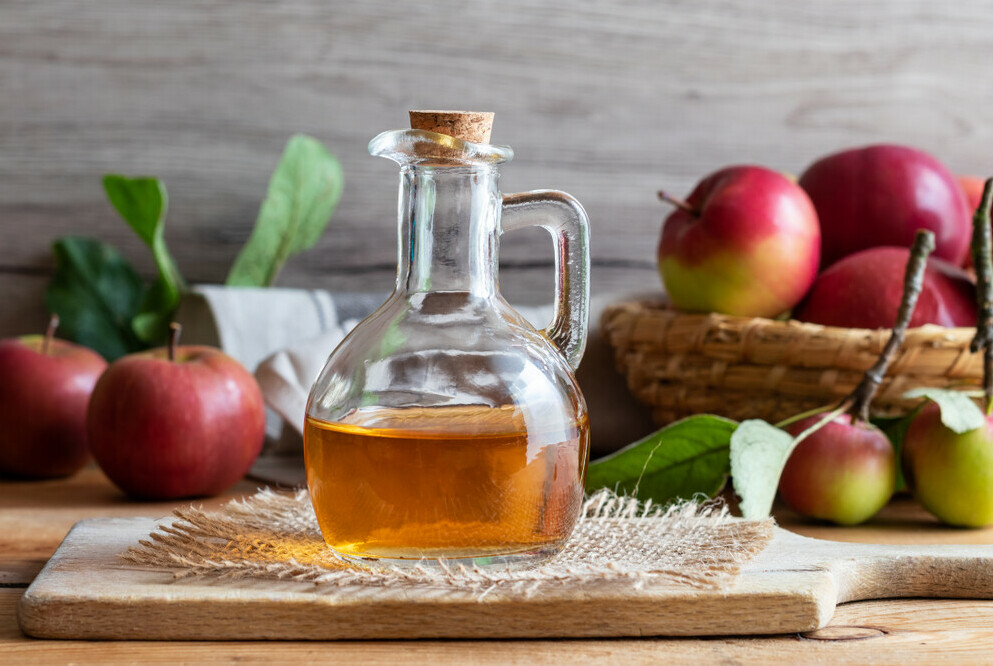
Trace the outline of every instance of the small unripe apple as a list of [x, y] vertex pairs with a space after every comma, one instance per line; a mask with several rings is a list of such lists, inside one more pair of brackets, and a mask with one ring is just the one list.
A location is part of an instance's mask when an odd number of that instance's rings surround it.
[[107, 365], [100, 355], [84, 347], [52, 337], [58, 321], [54, 316], [47, 336], [35, 335], [0, 341], [0, 465], [0, 474], [26, 478], [53, 478], [67, 476], [79, 470], [90, 458], [86, 440], [86, 415], [88, 403], [95, 384]]
[[244, 476], [259, 454], [264, 438], [265, 416], [262, 394], [254, 377], [235, 360], [215, 348], [192, 346], [176, 347], [175, 336], [170, 347], [126, 356], [112, 363], [97, 384], [88, 409], [88, 430], [93, 455], [101, 468], [114, 483], [131, 496], [148, 499], [171, 499], [219, 494]]
[[[840, 415], [801, 441], [790, 455], [780, 479], [779, 491], [782, 498], [790, 508], [803, 515], [844, 525], [860, 524], [875, 515], [889, 500], [894, 492], [897, 467], [893, 446], [883, 432], [871, 424], [852, 421], [849, 415]], [[795, 437], [820, 421], [825, 415], [820, 414], [797, 421], [785, 429]]]
[[966, 527], [980, 527], [993, 523], [993, 417], [987, 417], [986, 426], [959, 434], [946, 427], [941, 421], [939, 405], [932, 403], [925, 407], [908, 428], [903, 441], [902, 464], [907, 484], [919, 502], [931, 513], [941, 521], [951, 525]]
[[678, 207], [664, 222], [658, 252], [659, 271], [674, 307], [691, 311], [709, 311], [746, 316], [775, 317], [792, 308], [808, 290], [816, 275], [820, 257], [820, 231], [814, 207], [804, 190], [779, 173], [759, 166], [736, 166], [723, 169], [703, 179], [683, 202], [661, 192], [661, 197]]

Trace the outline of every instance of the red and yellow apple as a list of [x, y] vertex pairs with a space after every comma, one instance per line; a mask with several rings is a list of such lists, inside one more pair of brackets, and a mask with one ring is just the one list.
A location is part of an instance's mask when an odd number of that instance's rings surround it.
[[[890, 500], [895, 488], [897, 463], [893, 446], [883, 432], [869, 423], [853, 423], [849, 415], [840, 415], [800, 442], [791, 454], [781, 475], [779, 487], [780, 496], [788, 506], [800, 514], [845, 525], [860, 524], [874, 515]], [[825, 415], [819, 414], [798, 421], [785, 428], [791, 435], [796, 436], [819, 422]]]
[[914, 496], [930, 513], [947, 524], [964, 527], [982, 527], [993, 523], [993, 417], [988, 417], [985, 426], [963, 433], [956, 433], [941, 423], [939, 406], [931, 402], [916, 416], [906, 431], [903, 442], [902, 462], [905, 479]]
[[130, 496], [148, 499], [170, 499], [218, 494], [246, 475], [263, 445], [265, 420], [263, 399], [255, 378], [235, 360], [213, 347], [184, 346], [129, 355], [112, 363], [96, 385], [88, 411], [89, 442], [95, 459], [107, 476]]
[[735, 315], [773, 317], [791, 309], [804, 295], [814, 280], [819, 262], [820, 232], [814, 208], [803, 190], [780, 173], [759, 166], [735, 166], [723, 169], [703, 179], [684, 201], [664, 197], [678, 206], [664, 222], [658, 252], [659, 270], [672, 304], [679, 309], [693, 311], [712, 311]]
[[[910, 253], [909, 249], [900, 247], [876, 247], [847, 256], [831, 265], [818, 276], [806, 297], [793, 313], [793, 317], [801, 321], [831, 326], [877, 329], [891, 327], [896, 318], [903, 291], [904, 272]], [[977, 315], [975, 285], [965, 271], [940, 260], [929, 258], [921, 292], [909, 325], [913, 327], [929, 323], [949, 327], [975, 327]]]
[[35, 335], [0, 341], [0, 466], [0, 474], [26, 478], [51, 478], [67, 476], [79, 470], [90, 458], [86, 437], [87, 406], [94, 387], [107, 364], [96, 352], [69, 342], [52, 338], [58, 319], [54, 317], [47, 336]]
[[799, 183], [810, 196], [820, 221], [822, 236], [822, 266], [829, 266], [836, 261], [861, 250], [881, 246], [910, 247], [918, 228], [934, 231], [936, 244], [934, 256], [960, 266], [967, 255], [971, 234], [971, 212], [961, 188], [953, 176], [937, 159], [922, 151], [899, 145], [873, 145], [832, 154], [815, 162], [801, 175]]

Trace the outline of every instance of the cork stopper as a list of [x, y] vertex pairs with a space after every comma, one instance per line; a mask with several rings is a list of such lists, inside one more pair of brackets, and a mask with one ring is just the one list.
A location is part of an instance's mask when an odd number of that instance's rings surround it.
[[490, 137], [494, 115], [492, 112], [452, 111], [428, 110], [410, 110], [410, 128], [443, 134], [469, 142], [486, 144], [490, 143]]

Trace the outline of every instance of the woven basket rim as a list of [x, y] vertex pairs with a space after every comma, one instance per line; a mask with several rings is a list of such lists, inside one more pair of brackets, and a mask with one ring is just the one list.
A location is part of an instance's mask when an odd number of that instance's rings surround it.
[[[737, 419], [760, 418], [774, 422], [813, 407], [836, 403], [853, 390], [865, 371], [873, 365], [891, 335], [891, 330], [835, 327], [797, 321], [708, 313], [680, 312], [661, 299], [644, 298], [611, 304], [602, 312], [601, 329], [612, 349], [616, 368], [625, 376], [629, 392], [640, 402], [651, 407], [657, 425], [696, 413], [712, 413]], [[874, 415], [904, 412], [914, 401], [903, 396], [907, 390], [921, 386], [940, 388], [979, 385], [982, 373], [982, 356], [969, 350], [976, 329], [928, 324], [908, 329], [873, 402]]]
[[[855, 331], [868, 334], [890, 333], [891, 329], [885, 328], [874, 329], [827, 326], [793, 319], [775, 319], [726, 314], [715, 312], [691, 312], [678, 310], [664, 300], [640, 299], [614, 303], [606, 306], [601, 317], [601, 323], [603, 327], [616, 312], [625, 309], [633, 309], [665, 311], [677, 317], [708, 319], [715, 321], [748, 321], [755, 325], [790, 328], [801, 327], [817, 329], [828, 335], [834, 334], [849, 336]], [[964, 333], [974, 335], [976, 327], [947, 327], [934, 324], [925, 324], [917, 327], [909, 327], [906, 331], [926, 331], [940, 329], [957, 335]]]

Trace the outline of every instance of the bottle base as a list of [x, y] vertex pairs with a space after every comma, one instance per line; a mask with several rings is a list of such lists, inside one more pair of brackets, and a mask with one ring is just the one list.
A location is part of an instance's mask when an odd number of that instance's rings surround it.
[[428, 567], [442, 568], [463, 566], [470, 569], [475, 567], [496, 568], [511, 570], [530, 569], [561, 552], [563, 545], [550, 546], [545, 545], [540, 547], [519, 552], [470, 555], [459, 553], [425, 553], [418, 557], [396, 557], [348, 553], [332, 548], [338, 557], [343, 561], [366, 568], [380, 569]]

